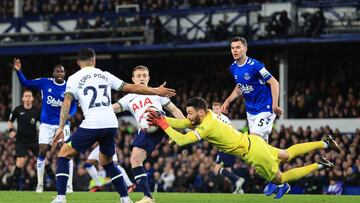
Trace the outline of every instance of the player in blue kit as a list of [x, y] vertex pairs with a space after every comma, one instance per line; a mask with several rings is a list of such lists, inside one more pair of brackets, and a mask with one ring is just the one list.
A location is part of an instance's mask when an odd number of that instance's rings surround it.
[[232, 55], [235, 61], [230, 65], [230, 71], [235, 81], [236, 85], [232, 92], [222, 105], [222, 112], [227, 113], [229, 105], [235, 99], [242, 95], [245, 100], [245, 104], [250, 133], [260, 136], [266, 141], [268, 141], [268, 136], [271, 132], [276, 115], [281, 115], [284, 111], [278, 106], [279, 92], [279, 82], [268, 72], [263, 63], [251, 58], [246, 55], [247, 49], [247, 43], [245, 39], [241, 37], [234, 37], [231, 42], [231, 49]]
[[[27, 80], [21, 70], [21, 63], [20, 59], [15, 58], [13, 62], [13, 67], [16, 71], [21, 84], [26, 87], [31, 88], [37, 89], [41, 91], [42, 99], [42, 105], [40, 121], [41, 122], [39, 132], [39, 154], [37, 160], [37, 174], [38, 182], [36, 192], [40, 193], [43, 192], [43, 185], [44, 175], [46, 160], [46, 152], [48, 148], [49, 144], [51, 144], [54, 135], [58, 127], [60, 112], [61, 107], [64, 99], [64, 95], [66, 86], [66, 81], [64, 80], [65, 74], [64, 67], [60, 65], [56, 65], [53, 70], [53, 78], [40, 78], [32, 80]], [[71, 176], [68, 183], [67, 188], [68, 192], [72, 192], [72, 177], [73, 163], [72, 160], [70, 164]], [[70, 136], [70, 124], [68, 120], [67, 120], [64, 131], [66, 138]], [[72, 102], [70, 112], [70, 116], [76, 112], [76, 102]], [[46, 169], [48, 173], [52, 173], [50, 166], [47, 166]]]
[[222, 111], [227, 113], [228, 109], [230, 103], [241, 95], [244, 97], [250, 134], [257, 135], [263, 138], [268, 143], [268, 136], [271, 132], [276, 115], [281, 115], [284, 111], [278, 106], [279, 92], [279, 83], [268, 71], [265, 67], [264, 64], [246, 55], [247, 49], [247, 41], [241, 37], [234, 37], [231, 41], [231, 52], [235, 61], [230, 65], [230, 71], [235, 81], [236, 85], [230, 96], [225, 101], [222, 106]]
[[175, 90], [165, 88], [164, 84], [157, 88], [150, 88], [143, 85], [133, 84], [128, 84], [108, 72], [103, 71], [95, 67], [96, 63], [95, 51], [90, 48], [79, 50], [77, 63], [81, 69], [69, 77], [66, 89], [64, 102], [61, 109], [59, 127], [56, 132], [54, 139], [53, 145], [56, 145], [59, 140], [64, 140], [64, 133], [63, 131], [70, 108], [71, 101], [75, 99], [80, 103], [85, 118], [76, 131], [66, 142], [61, 148], [58, 154], [56, 178], [57, 197], [51, 203], [66, 203], [66, 184], [68, 180], [69, 172], [68, 164], [70, 159], [79, 153], [84, 153], [91, 148], [91, 146], [97, 142], [99, 145], [99, 160], [119, 195], [120, 195], [120, 203], [133, 203], [128, 195], [121, 172], [114, 164], [112, 158], [115, 152], [115, 139], [118, 129], [118, 121], [112, 107], [110, 97], [112, 89], [119, 91], [150, 95], [171, 96], [175, 96]]

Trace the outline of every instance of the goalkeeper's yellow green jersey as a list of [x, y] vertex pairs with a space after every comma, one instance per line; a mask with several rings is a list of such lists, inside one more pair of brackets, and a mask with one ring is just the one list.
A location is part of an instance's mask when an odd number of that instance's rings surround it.
[[177, 144], [182, 145], [191, 143], [202, 140], [208, 141], [222, 151], [226, 153], [235, 155], [239, 156], [243, 156], [248, 153], [249, 147], [249, 139], [247, 134], [243, 134], [238, 131], [233, 127], [223, 122], [217, 118], [217, 115], [210, 110], [207, 110], [207, 113], [201, 123], [192, 130], [184, 135], [180, 133], [173, 129], [174, 128], [181, 129], [194, 127], [189, 119], [178, 119], [167, 117], [166, 116], [166, 120], [171, 127], [167, 128], [165, 131]]

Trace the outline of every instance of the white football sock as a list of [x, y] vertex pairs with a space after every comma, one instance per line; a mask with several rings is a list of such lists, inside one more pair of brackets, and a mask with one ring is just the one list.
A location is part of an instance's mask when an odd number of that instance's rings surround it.
[[39, 158], [38, 156], [37, 161], [37, 173], [38, 185], [43, 185], [44, 173], [45, 169], [45, 165], [46, 159], [44, 158]]
[[129, 187], [133, 185], [133, 184], [129, 178], [124, 168], [118, 164], [115, 165], [120, 169], [120, 170], [123, 176], [123, 178], [127, 187]]
[[88, 167], [85, 168], [87, 172], [88, 172], [91, 177], [91, 178], [95, 180], [97, 186], [101, 186], [102, 185], [100, 181], [98, 173], [96, 168], [93, 164], [92, 166]]
[[73, 177], [73, 173], [74, 165], [73, 167], [74, 163], [72, 158], [69, 162], [69, 176], [67, 184], [68, 188], [69, 186], [72, 187]]

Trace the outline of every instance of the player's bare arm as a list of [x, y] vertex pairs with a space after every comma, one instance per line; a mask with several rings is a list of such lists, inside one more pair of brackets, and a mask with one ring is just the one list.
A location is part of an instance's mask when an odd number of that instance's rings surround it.
[[123, 111], [123, 110], [120, 104], [119, 103], [115, 103], [113, 104], [112, 105], [112, 106], [114, 113], [118, 113]]
[[185, 119], [185, 117], [179, 108], [178, 108], [171, 102], [167, 105], [163, 107], [170, 112], [175, 118], [180, 119]]
[[73, 97], [71, 94], [67, 93], [66, 92], [64, 99], [61, 109], [60, 114], [59, 128], [57, 130], [54, 138], [53, 145], [55, 146], [59, 140], [65, 141], [64, 140], [64, 132], [63, 132], [66, 121], [68, 118], [71, 105], [72, 99], [73, 101]]
[[14, 58], [13, 61], [13, 69], [17, 71], [20, 71], [21, 69], [21, 63], [20, 59], [16, 58]]
[[171, 97], [176, 95], [176, 91], [174, 89], [168, 88], [165, 87], [166, 83], [165, 81], [163, 84], [156, 88], [149, 87], [139, 84], [127, 84], [129, 83], [124, 84], [124, 85], [120, 91], [126, 92], [130, 92], [145, 95], [156, 95], [168, 97]]
[[237, 85], [236, 85], [233, 90], [231, 94], [228, 97], [223, 103], [221, 107], [221, 111], [224, 113], [228, 113], [229, 104], [234, 100], [237, 98], [242, 95], [242, 93], [240, 87]]
[[272, 108], [273, 112], [279, 116], [283, 113], [283, 110], [279, 107], [278, 103], [279, 97], [279, 82], [273, 77], [272, 77], [266, 82], [270, 85], [272, 98]]

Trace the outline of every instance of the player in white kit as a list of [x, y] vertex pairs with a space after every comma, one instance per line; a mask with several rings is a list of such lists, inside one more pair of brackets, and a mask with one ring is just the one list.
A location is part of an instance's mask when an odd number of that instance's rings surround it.
[[164, 96], [175, 96], [175, 90], [165, 88], [163, 85], [157, 88], [150, 88], [142, 85], [128, 84], [108, 72], [103, 71], [95, 67], [96, 62], [94, 50], [87, 48], [79, 51], [77, 63], [81, 69], [69, 77], [65, 93], [63, 104], [61, 109], [59, 127], [56, 132], [54, 139], [53, 145], [57, 145], [58, 141], [65, 139], [63, 131], [70, 109], [70, 105], [73, 100], [77, 100], [81, 106], [85, 118], [74, 134], [69, 137], [61, 148], [58, 154], [56, 179], [57, 196], [51, 203], [66, 203], [66, 185], [69, 175], [69, 160], [79, 153], [84, 153], [92, 147], [95, 143], [99, 143], [99, 160], [114, 186], [115, 190], [120, 194], [120, 203], [133, 203], [128, 195], [121, 172], [115, 165], [112, 160], [115, 150], [115, 137], [117, 133], [118, 123], [116, 116], [112, 108], [110, 99], [111, 89], [126, 92], [132, 92], [142, 94], [156, 94]]
[[[155, 202], [151, 195], [148, 183], [148, 178], [144, 168], [143, 163], [146, 158], [155, 148], [161, 141], [165, 135], [163, 130], [159, 129], [153, 133], [149, 133], [139, 130], [132, 144], [133, 147], [130, 160], [135, 180], [138, 188], [140, 188], [144, 193], [144, 197], [136, 203], [151, 203]], [[133, 115], [138, 123], [143, 119], [143, 115], [147, 108], [151, 106], [156, 108], [164, 113], [163, 108], [167, 110], [175, 117], [179, 119], [185, 118], [182, 112], [172, 103], [168, 97], [162, 97], [154, 95], [148, 95], [128, 94], [122, 98], [116, 103], [113, 106], [115, 112], [128, 111]], [[147, 67], [141, 65], [134, 68], [132, 72], [132, 81], [136, 84], [147, 86], [150, 79], [149, 70]]]
[[[99, 150], [99, 146], [96, 146], [90, 153], [84, 165], [84, 167], [96, 184], [96, 186], [90, 190], [90, 191], [94, 192], [100, 189], [100, 188], [103, 184], [97, 170], [95, 166], [98, 163], [100, 163], [99, 156], [100, 151]], [[118, 163], [118, 158], [116, 152], [113, 156], [113, 161], [120, 170], [123, 175], [124, 181], [128, 189], [128, 192], [132, 192], [135, 188], [135, 186], [128, 176], [124, 168], [119, 164]]]
[[[232, 168], [235, 163], [236, 159], [236, 156], [225, 153], [219, 150], [219, 151], [216, 158], [216, 163], [214, 169], [214, 173], [216, 174], [220, 174], [229, 179], [233, 185], [234, 189], [233, 193], [236, 194], [243, 194], [244, 192], [242, 188], [243, 183], [245, 182], [244, 178], [238, 176], [232, 172]], [[219, 102], [213, 102], [212, 109], [215, 114], [216, 114], [218, 119], [225, 123], [229, 125], [232, 125], [232, 123], [228, 117], [221, 112], [221, 103]]]

